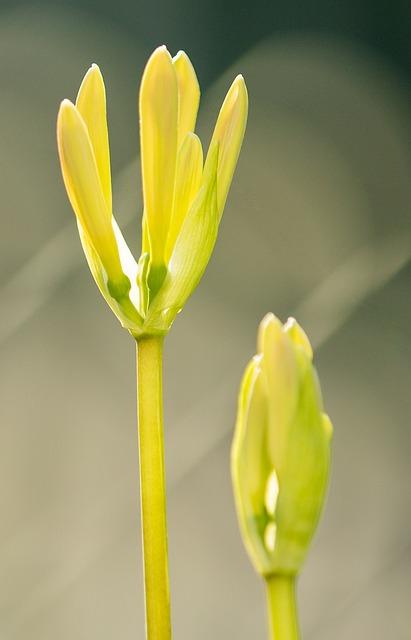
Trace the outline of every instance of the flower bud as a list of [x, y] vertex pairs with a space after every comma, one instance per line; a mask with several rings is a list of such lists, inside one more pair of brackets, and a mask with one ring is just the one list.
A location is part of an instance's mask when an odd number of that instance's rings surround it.
[[272, 314], [268, 314], [260, 324], [258, 339], [258, 354], [250, 361], [243, 378], [239, 395], [237, 420], [232, 450], [232, 479], [237, 512], [243, 540], [257, 572], [266, 577], [279, 574], [294, 576], [299, 572], [316, 528], [323, 504], [328, 481], [332, 427], [328, 416], [324, 413], [317, 375], [312, 362], [312, 348], [306, 335], [293, 318], [284, 325]]

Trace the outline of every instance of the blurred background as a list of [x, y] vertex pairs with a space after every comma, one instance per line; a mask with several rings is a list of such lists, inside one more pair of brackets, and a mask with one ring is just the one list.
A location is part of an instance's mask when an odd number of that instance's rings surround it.
[[178, 640], [249, 639], [266, 638], [264, 593], [241, 544], [232, 500], [229, 461], [238, 386], [245, 363], [254, 352], [256, 328], [261, 317], [271, 309], [284, 320], [294, 314], [312, 337], [327, 408], [335, 427], [333, 470], [327, 507], [298, 588], [305, 640], [411, 639], [410, 395], [411, 325], [411, 4], [404, 0], [286, 1], [162, 0], [62, 0], [55, 2], [0, 0], [0, 188], [1, 192], [0, 279], [0, 640], [144, 639], [135, 400], [134, 346], [100, 296], [89, 274], [60, 175], [55, 144], [55, 119], [60, 99], [73, 98], [90, 63], [99, 63], [107, 85], [116, 214], [136, 255], [139, 248], [141, 193], [138, 158], [137, 91], [144, 62], [154, 47], [165, 42], [173, 53], [183, 47], [192, 58], [204, 92], [198, 126], [206, 142], [226, 90], [238, 71], [246, 77], [250, 96], [250, 118], [244, 147], [225, 213], [218, 243], [204, 280], [177, 321], [166, 343], [165, 384], [166, 442], [173, 618]]

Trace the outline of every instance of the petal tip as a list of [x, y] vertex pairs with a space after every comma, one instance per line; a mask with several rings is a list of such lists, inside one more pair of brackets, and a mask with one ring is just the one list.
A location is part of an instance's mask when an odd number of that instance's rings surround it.
[[184, 58], [188, 59], [188, 55], [186, 54], [184, 50], [179, 50], [175, 56], [173, 56], [173, 60], [174, 62], [180, 59], [180, 58]]
[[66, 122], [69, 117], [77, 113], [76, 107], [70, 100], [66, 98], [60, 104], [58, 115], [58, 123], [62, 123], [63, 118]]
[[282, 331], [283, 327], [281, 322], [272, 312], [268, 312], [263, 318], [260, 323], [258, 331], [257, 342], [257, 349], [260, 354], [264, 353], [267, 341], [269, 334], [272, 338], [277, 339]]
[[99, 67], [96, 63], [92, 63], [85, 74], [77, 95], [76, 105], [80, 99], [82, 94], [88, 89], [95, 80], [100, 83], [104, 86], [103, 76]]
[[268, 312], [263, 318], [261, 321], [260, 326], [263, 328], [267, 327], [268, 325], [273, 324], [277, 325], [280, 323], [281, 325], [280, 321], [274, 313], [270, 312]]
[[303, 329], [296, 320], [295, 318], [289, 317], [284, 325], [284, 332], [288, 334], [294, 343], [296, 345], [302, 348], [305, 353], [310, 360], [314, 359], [313, 358], [313, 349], [309, 339], [307, 335]]
[[171, 72], [175, 78], [175, 73], [173, 65], [173, 61], [171, 56], [165, 45], [161, 45], [155, 49], [148, 60], [144, 71], [140, 89], [140, 95], [147, 85], [147, 81], [151, 86], [154, 81], [154, 83], [158, 82], [158, 75], [166, 74], [168, 78]]
[[233, 82], [232, 86], [236, 88], [237, 90], [236, 98], [238, 99], [238, 97], [243, 96], [247, 100], [248, 96], [247, 88], [244, 77], [240, 74], [238, 75], [237, 75]]
[[96, 63], [92, 63], [86, 74], [86, 78], [88, 76], [93, 76], [97, 77], [102, 78], [102, 74], [100, 68]]
[[60, 110], [62, 110], [68, 108], [75, 108], [74, 104], [69, 99], [65, 98], [66, 99], [63, 99], [60, 105]]
[[162, 45], [158, 46], [153, 52], [150, 57], [147, 64], [148, 65], [154, 61], [161, 58], [166, 59], [170, 61], [172, 60], [171, 55], [168, 50], [166, 45]]

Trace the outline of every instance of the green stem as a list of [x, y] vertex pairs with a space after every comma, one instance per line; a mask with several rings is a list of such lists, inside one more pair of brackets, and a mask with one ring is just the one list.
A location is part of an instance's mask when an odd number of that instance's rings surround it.
[[171, 627], [167, 543], [166, 494], [164, 464], [163, 417], [162, 398], [162, 358], [163, 338], [151, 337], [137, 341], [137, 381], [141, 503], [146, 611], [146, 628], [148, 640], [171, 640]]
[[266, 578], [267, 601], [270, 629], [270, 636], [271, 640], [299, 640], [300, 636], [298, 623], [295, 592], [295, 578], [291, 576], [276, 575]]

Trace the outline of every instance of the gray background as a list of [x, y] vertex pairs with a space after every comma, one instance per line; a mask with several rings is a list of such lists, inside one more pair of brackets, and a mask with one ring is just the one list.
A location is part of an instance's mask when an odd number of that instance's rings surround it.
[[144, 638], [135, 405], [134, 345], [101, 299], [88, 271], [61, 180], [55, 148], [55, 118], [60, 99], [74, 96], [84, 73], [93, 60], [101, 66], [107, 85], [116, 214], [134, 252], [138, 253], [141, 206], [136, 99], [141, 70], [151, 49], [165, 41], [173, 52], [184, 47], [197, 67], [204, 91], [198, 127], [206, 144], [224, 94], [236, 72], [244, 73], [250, 92], [250, 118], [245, 144], [226, 209], [216, 250], [202, 283], [175, 324], [166, 344], [165, 381], [166, 445], [173, 617], [176, 639], [191, 640], [265, 638], [266, 630], [263, 590], [241, 546], [231, 495], [229, 457], [238, 386], [244, 365], [254, 352], [257, 322], [270, 309], [282, 318], [295, 314], [313, 340], [327, 408], [335, 427], [333, 470], [327, 507], [298, 589], [305, 640], [410, 639], [410, 439], [411, 199], [410, 20], [408, 4], [362, 3], [283, 5], [212, 3], [90, 3], [2, 3], [0, 13], [0, 182], [1, 193], [0, 276], [0, 640], [104, 640]]

